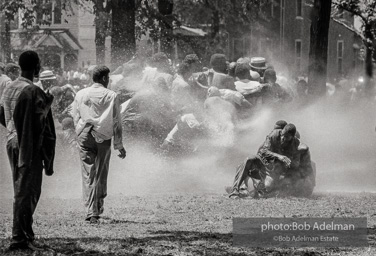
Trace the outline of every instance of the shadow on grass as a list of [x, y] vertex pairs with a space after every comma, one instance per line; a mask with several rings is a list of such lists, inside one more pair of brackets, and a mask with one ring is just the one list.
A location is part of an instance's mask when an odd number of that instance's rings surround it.
[[[206, 255], [233, 255], [237, 256], [244, 255], [259, 255], [263, 256], [270, 255], [280, 256], [295, 255], [313, 256], [322, 255], [330, 255], [339, 251], [343, 253], [351, 251], [353, 249], [316, 249], [308, 248], [304, 249], [284, 248], [267, 249], [261, 248], [238, 248], [232, 246], [232, 233], [226, 233], [197, 232], [191, 231], [166, 231], [161, 230], [145, 234], [145, 237], [106, 238], [98, 237], [66, 238], [42, 238], [37, 240], [37, 243], [44, 245], [44, 251], [32, 253], [33, 256], [44, 255], [57, 255], [61, 256], [66, 255], [103, 255], [107, 256], [112, 255]], [[9, 243], [9, 239], [0, 239], [0, 255], [31, 255], [31, 251], [26, 251], [10, 252], [6, 250]]]

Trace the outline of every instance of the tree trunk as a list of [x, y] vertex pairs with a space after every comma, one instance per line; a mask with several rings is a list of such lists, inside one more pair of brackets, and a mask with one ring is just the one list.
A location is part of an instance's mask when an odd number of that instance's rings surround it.
[[366, 38], [368, 41], [364, 43], [366, 48], [365, 57], [365, 89], [366, 95], [373, 95], [372, 92], [373, 88], [372, 81], [371, 81], [373, 77], [373, 46], [374, 38], [372, 32], [372, 25], [370, 24], [366, 24], [364, 30], [364, 34]]
[[217, 35], [219, 33], [220, 27], [220, 22], [219, 11], [217, 10], [213, 10], [212, 17], [212, 25], [211, 38], [214, 39]]
[[136, 8], [135, 4], [135, 0], [111, 0], [112, 7], [112, 21], [111, 44], [111, 61], [112, 69], [115, 69], [132, 58], [136, 51], [135, 25], [135, 12]]
[[95, 4], [95, 33], [96, 55], [96, 64], [99, 65], [103, 65], [105, 62], [105, 43], [107, 31], [108, 15], [103, 5], [104, 4], [104, 0], [97, 0]]
[[165, 19], [161, 24], [161, 51], [166, 53], [169, 58], [172, 58], [173, 54], [173, 23], [172, 25], [173, 19], [172, 15], [173, 11], [173, 0], [158, 0], [158, 11], [163, 15]]
[[2, 35], [1, 43], [4, 60], [2, 60], [6, 63], [11, 61], [11, 47], [10, 28], [10, 22], [8, 19], [4, 18], [4, 29], [1, 34], [2, 34], [1, 37]]
[[317, 97], [325, 95], [326, 91], [327, 67], [328, 49], [328, 36], [330, 21], [332, 0], [315, 0], [313, 9], [311, 15], [310, 40], [309, 62], [308, 69], [308, 86], [309, 84], [308, 93], [314, 97]]

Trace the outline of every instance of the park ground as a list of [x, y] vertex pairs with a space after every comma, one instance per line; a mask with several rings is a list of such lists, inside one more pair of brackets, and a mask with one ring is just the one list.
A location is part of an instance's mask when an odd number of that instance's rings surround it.
[[[153, 194], [138, 196], [121, 195], [109, 196], [105, 203], [105, 212], [101, 223], [96, 225], [85, 223], [82, 203], [81, 199], [42, 198], [38, 206], [34, 220], [34, 230], [36, 234], [38, 244], [42, 244], [46, 250], [39, 252], [8, 252], [7, 248], [10, 242], [12, 218], [12, 198], [2, 198], [0, 212], [0, 255], [153, 255], [311, 255], [376, 255], [376, 193], [316, 193], [309, 199], [295, 198], [286, 198], [229, 200], [224, 194], [208, 193], [204, 194], [184, 193]], [[368, 217], [368, 237], [369, 247], [363, 248], [240, 248], [232, 246], [232, 220], [236, 217]]]

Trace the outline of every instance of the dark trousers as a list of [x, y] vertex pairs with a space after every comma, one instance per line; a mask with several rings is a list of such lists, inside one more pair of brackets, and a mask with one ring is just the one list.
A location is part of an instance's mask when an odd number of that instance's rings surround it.
[[109, 169], [109, 164], [111, 153], [111, 140], [106, 140], [101, 143], [97, 143], [91, 133], [91, 127], [87, 126], [79, 135], [77, 139], [80, 151], [81, 169], [82, 173], [83, 195], [84, 202], [87, 213], [87, 219], [93, 216], [97, 217], [103, 213], [104, 207], [104, 199], [107, 195], [107, 180]]
[[17, 137], [15, 137], [7, 142], [7, 151], [13, 176], [14, 197], [13, 208], [13, 218], [12, 241], [13, 244], [30, 242], [34, 240], [34, 233], [32, 227], [33, 219], [33, 215], [40, 197], [41, 191], [43, 168], [42, 161], [38, 152], [35, 152], [31, 167], [18, 167], [18, 163], [19, 151]]

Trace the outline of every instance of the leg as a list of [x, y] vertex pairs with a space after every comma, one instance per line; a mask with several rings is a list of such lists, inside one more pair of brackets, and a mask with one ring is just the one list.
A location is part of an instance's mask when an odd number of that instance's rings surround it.
[[81, 167], [82, 174], [82, 178], [83, 198], [85, 207], [87, 211], [87, 219], [93, 216], [93, 212], [94, 190], [96, 182], [96, 174], [95, 165], [97, 157], [98, 150], [97, 145], [94, 138], [90, 133], [90, 129], [85, 130], [78, 136], [77, 141], [79, 147]]
[[13, 138], [8, 142], [7, 147], [8, 156], [9, 158], [13, 175], [14, 196], [13, 211], [13, 217], [12, 244], [16, 246], [21, 244], [25, 244], [34, 240], [34, 233], [32, 227], [33, 219], [33, 215], [40, 197], [41, 191], [43, 168], [41, 159], [39, 154], [36, 153], [31, 167], [18, 167], [18, 156], [19, 154], [17, 138]]
[[98, 148], [98, 153], [95, 164], [95, 173], [96, 177], [95, 178], [96, 182], [95, 182], [93, 202], [91, 211], [93, 214], [93, 216], [98, 216], [103, 213], [104, 199], [107, 195], [107, 180], [109, 169], [109, 164], [111, 153], [111, 140], [107, 140], [102, 143], [97, 144]]
[[260, 174], [261, 170], [265, 169], [265, 168], [260, 158], [256, 156], [252, 156], [248, 158], [247, 158], [244, 163], [239, 166], [238, 166], [235, 177], [233, 185], [232, 192], [230, 195], [230, 197], [233, 195], [238, 195], [239, 193], [240, 188], [243, 183], [248, 181], [249, 177], [257, 179], [261, 179], [262, 178]]

